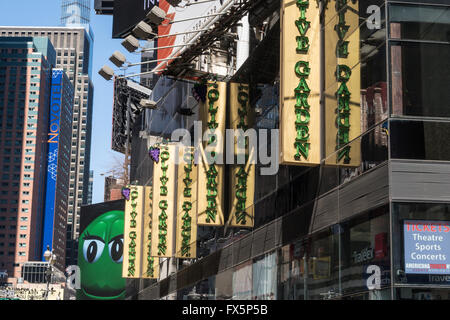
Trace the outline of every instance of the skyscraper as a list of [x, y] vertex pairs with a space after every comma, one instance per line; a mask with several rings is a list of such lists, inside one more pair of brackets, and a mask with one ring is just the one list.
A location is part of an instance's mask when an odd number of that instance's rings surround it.
[[17, 37], [23, 36], [48, 37], [56, 50], [56, 67], [64, 70], [74, 87], [74, 106], [73, 110], [70, 161], [70, 174], [68, 208], [67, 229], [67, 242], [66, 264], [72, 264], [74, 256], [72, 241], [76, 241], [79, 234], [79, 218], [81, 204], [88, 204], [89, 186], [90, 156], [92, 117], [93, 91], [94, 90], [91, 75], [93, 47], [93, 34], [89, 24], [89, 1], [63, 1], [62, 6], [63, 13], [61, 21], [65, 26], [55, 27], [18, 27], [14, 26], [0, 27], [0, 36]]
[[21, 264], [27, 261], [40, 259], [41, 251], [41, 235], [45, 194], [43, 186], [45, 181], [46, 171], [48, 115], [49, 107], [51, 69], [56, 59], [56, 52], [47, 37], [0, 37], [0, 162], [1, 170], [0, 193], [0, 268], [6, 270], [9, 276], [19, 277]]
[[61, 15], [61, 23], [63, 26], [76, 25], [89, 25], [90, 19], [90, 0], [63, 0], [61, 10], [62, 8]]

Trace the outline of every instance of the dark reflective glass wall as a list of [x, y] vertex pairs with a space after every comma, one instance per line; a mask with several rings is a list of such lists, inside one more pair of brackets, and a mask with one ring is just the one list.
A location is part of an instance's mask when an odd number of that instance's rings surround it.
[[[390, 299], [390, 269], [389, 226], [388, 205], [369, 211], [330, 227], [323, 231], [314, 235], [308, 240], [297, 241], [283, 247], [280, 254], [279, 265], [280, 280], [278, 286], [278, 298], [283, 299], [300, 300], [307, 299], [316, 300], [339, 299], [344, 295], [351, 299]], [[380, 288], [369, 294], [367, 284], [372, 269], [379, 271], [381, 279]]]
[[450, 123], [446, 122], [424, 121], [397, 121], [392, 120], [390, 123], [391, 141], [391, 158], [396, 159], [412, 159], [427, 160], [450, 161], [450, 146], [448, 142], [450, 138]]
[[411, 43], [391, 42], [391, 57], [393, 71], [392, 78], [392, 111], [393, 115], [417, 116], [428, 117], [450, 117], [450, 91], [446, 89], [450, 87], [450, 51], [450, 44], [436, 43]]
[[389, 43], [391, 90], [391, 112], [393, 116], [442, 117], [450, 117], [450, 91], [445, 88], [450, 87], [450, 58], [450, 6], [439, 6], [404, 4], [389, 4], [389, 31], [390, 45]]

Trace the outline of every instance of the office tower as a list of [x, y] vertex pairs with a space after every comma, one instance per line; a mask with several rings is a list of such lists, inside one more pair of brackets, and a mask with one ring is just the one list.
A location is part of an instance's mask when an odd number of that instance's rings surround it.
[[56, 256], [56, 261], [55, 266], [60, 270], [65, 270], [66, 234], [69, 188], [70, 156], [72, 128], [72, 112], [74, 97], [74, 91], [71, 83], [62, 69], [52, 69], [51, 95], [49, 109], [48, 140], [47, 175], [45, 191], [45, 206], [43, 228], [42, 255], [43, 255], [48, 245]]
[[0, 194], [0, 269], [7, 270], [9, 277], [20, 277], [21, 264], [27, 261], [40, 259], [41, 253], [41, 236], [45, 191], [43, 187], [46, 177], [47, 137], [51, 71], [51, 67], [55, 64], [56, 52], [47, 37], [0, 37], [0, 161], [1, 171]]
[[88, 195], [87, 204], [92, 204], [93, 188], [94, 171], [92, 170], [90, 170], [89, 179], [89, 184]]
[[74, 25], [89, 25], [90, 19], [90, 0], [63, 0], [61, 10], [61, 24], [65, 26]]
[[[78, 235], [80, 206], [87, 203], [89, 185], [90, 155], [92, 116], [93, 92], [93, 85], [90, 77], [92, 60], [93, 40], [92, 34], [86, 27], [80, 26], [58, 27], [9, 27], [0, 27], [0, 35], [9, 37], [28, 36], [37, 36], [49, 38], [57, 53], [56, 62], [56, 67], [65, 70], [75, 89], [74, 100], [72, 134], [70, 180], [69, 187], [67, 241], [77, 240]], [[70, 261], [71, 251], [66, 256]], [[67, 260], [68, 265], [73, 263]]]

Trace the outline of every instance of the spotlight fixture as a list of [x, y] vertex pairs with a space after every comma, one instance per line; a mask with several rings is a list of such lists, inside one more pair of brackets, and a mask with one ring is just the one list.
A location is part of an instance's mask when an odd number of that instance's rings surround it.
[[166, 14], [164, 10], [156, 6], [154, 6], [151, 10], [146, 16], [149, 21], [154, 24], [157, 25], [161, 24], [166, 18]]
[[134, 36], [130, 35], [126, 37], [122, 43], [123, 48], [124, 47], [131, 53], [135, 52], [139, 47], [139, 41]]
[[121, 68], [126, 61], [126, 58], [121, 52], [117, 51], [115, 51], [111, 57], [109, 59], [113, 64], [120, 68], [120, 66]]
[[156, 35], [153, 31], [152, 27], [143, 21], [140, 21], [133, 30], [132, 32], [137, 38], [145, 40], [148, 39], [155, 37]]
[[105, 80], [111, 80], [114, 75], [114, 70], [109, 67], [105, 65], [105, 66], [101, 67], [103, 68], [98, 72]]
[[154, 100], [145, 99], [141, 99], [140, 102], [140, 104], [143, 108], [148, 109], [156, 109], [157, 102], [153, 101]]

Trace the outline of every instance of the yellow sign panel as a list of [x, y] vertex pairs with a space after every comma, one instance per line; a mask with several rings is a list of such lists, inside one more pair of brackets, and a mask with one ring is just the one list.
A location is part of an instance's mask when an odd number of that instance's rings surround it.
[[157, 257], [173, 257], [174, 228], [175, 198], [175, 146], [163, 143], [159, 146], [160, 150], [159, 162], [154, 162], [153, 179], [152, 230], [151, 251], [151, 255]]
[[142, 278], [153, 279], [159, 279], [159, 258], [151, 255], [152, 226], [152, 195], [153, 197], [151, 185], [150, 187], [145, 187], [144, 212], [144, 220], [143, 243], [143, 257]]
[[124, 246], [123, 251], [124, 257], [123, 261], [122, 274], [122, 278], [139, 278], [141, 270], [142, 244], [142, 227], [144, 204], [144, 187], [140, 186], [129, 186], [129, 196], [125, 203], [124, 240]]
[[[233, 227], [247, 227], [252, 228], [254, 225], [254, 199], [255, 165], [251, 161], [255, 151], [252, 145], [248, 139], [239, 139], [235, 137], [234, 144], [235, 156], [239, 152], [245, 153], [245, 163], [233, 165], [231, 167], [230, 185], [231, 191], [230, 197], [231, 201], [231, 210], [228, 224]], [[254, 116], [250, 107], [249, 100], [249, 89], [248, 84], [230, 83], [230, 115], [231, 129], [237, 130], [241, 129], [245, 132], [247, 129], [252, 127]]]
[[194, 148], [180, 145], [179, 150], [178, 178], [177, 205], [176, 251], [175, 257], [182, 258], [196, 258], [197, 232], [197, 166], [194, 162]]
[[198, 225], [219, 226], [224, 224], [223, 204], [224, 166], [224, 144], [225, 130], [227, 84], [223, 82], [215, 82], [209, 81], [207, 85], [206, 103], [201, 106], [201, 117], [204, 135], [206, 141], [199, 146], [198, 181]]
[[320, 95], [320, 18], [319, 9], [316, 1], [300, 0], [282, 0], [281, 14], [280, 95], [280, 138], [281, 164], [300, 165], [315, 165], [320, 163], [321, 153], [321, 128]]
[[361, 159], [360, 140], [348, 144], [361, 134], [361, 119], [360, 96], [361, 80], [359, 59], [360, 55], [359, 9], [358, 2], [336, 0], [328, 2], [325, 14], [325, 128], [326, 135], [325, 142], [326, 164], [330, 165], [351, 166], [359, 166]]

